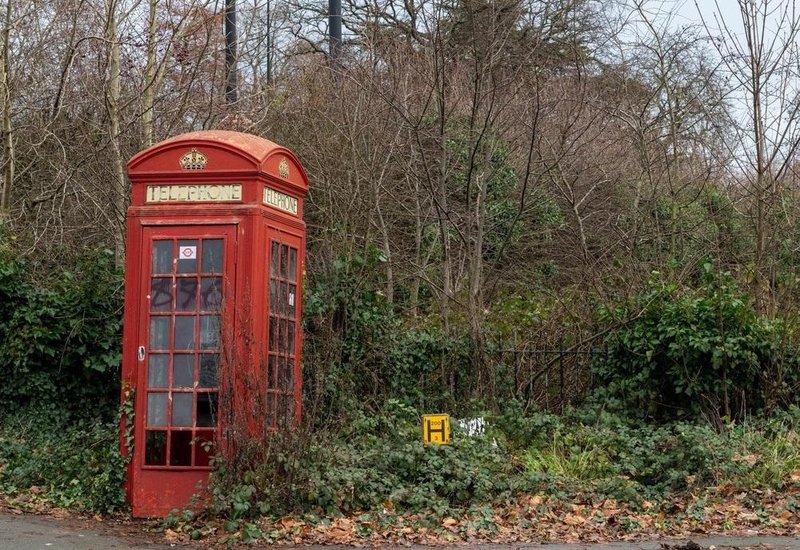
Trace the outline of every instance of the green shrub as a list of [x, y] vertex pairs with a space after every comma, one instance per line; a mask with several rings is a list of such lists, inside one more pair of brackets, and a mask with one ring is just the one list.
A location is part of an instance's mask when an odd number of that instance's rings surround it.
[[420, 420], [416, 410], [392, 399], [378, 415], [362, 415], [337, 434], [279, 434], [249, 452], [246, 460], [240, 452], [234, 464], [223, 464], [213, 476], [214, 512], [234, 516], [262, 511], [278, 514], [294, 511], [313, 511], [331, 513], [378, 509], [387, 502], [400, 511], [431, 510], [442, 515], [452, 507], [496, 501], [522, 490], [522, 467], [508, 452], [495, 445], [490, 437], [456, 437], [451, 446], [424, 446], [421, 441]]
[[[779, 322], [758, 316], [728, 273], [715, 273], [708, 262], [698, 288], [688, 288], [665, 282], [658, 273], [653, 274], [648, 291], [629, 304], [610, 310], [601, 311], [602, 320], [609, 324], [623, 322], [605, 338], [609, 353], [597, 357], [593, 366], [597, 378], [598, 398], [611, 404], [616, 403], [631, 413], [638, 412], [655, 420], [696, 419], [703, 415], [715, 418], [739, 418], [770, 405], [767, 384], [773, 384], [774, 365], [779, 363], [778, 353], [784, 330]], [[797, 365], [784, 364], [781, 370], [793, 379], [797, 379]]]
[[424, 319], [404, 319], [385, 298], [383, 282], [374, 280], [384, 259], [379, 248], [369, 247], [365, 255], [355, 254], [350, 258], [338, 258], [324, 270], [317, 273], [304, 295], [304, 379], [305, 406], [315, 419], [324, 419], [326, 424], [351, 421], [357, 411], [378, 412], [387, 400], [394, 399], [419, 408], [437, 409], [454, 403], [469, 381], [453, 375], [454, 384], [443, 384], [444, 371], [452, 373], [468, 362], [469, 347], [465, 346], [466, 334], [451, 337], [441, 331], [438, 324]]
[[380, 511], [385, 509], [442, 516], [477, 506], [507, 502], [520, 494], [545, 493], [553, 500], [600, 499], [610, 498], [637, 506], [648, 502], [665, 505], [689, 492], [699, 494], [711, 487], [726, 486], [745, 491], [776, 489], [791, 481], [798, 469], [800, 433], [800, 409], [793, 409], [778, 418], [730, 426], [720, 434], [706, 425], [677, 422], [661, 425], [648, 424], [629, 416], [621, 416], [596, 408], [571, 410], [561, 417], [541, 412], [522, 417], [512, 405], [504, 416], [488, 417], [488, 433], [476, 438], [455, 432], [452, 446], [424, 446], [420, 440], [420, 420], [416, 410], [398, 401], [389, 401], [379, 414], [361, 415], [336, 431], [279, 434], [236, 455], [232, 462], [219, 464], [212, 481], [213, 513], [238, 520], [264, 513], [277, 516], [292, 512], [327, 514]]
[[26, 410], [5, 418], [0, 423], [0, 493], [12, 496], [21, 493], [34, 493], [45, 502], [56, 506], [91, 512], [110, 512], [124, 507], [125, 499], [122, 487], [124, 475], [124, 460], [119, 452], [118, 423], [86, 420], [79, 422], [59, 422], [38, 415], [36, 410]]
[[89, 407], [93, 417], [103, 413], [107, 418], [112, 415], [118, 398], [121, 336], [122, 294], [121, 274], [115, 270], [113, 253], [109, 251], [88, 254], [76, 260], [71, 269], [52, 270], [45, 280], [35, 280], [32, 276], [32, 263], [6, 246], [0, 249], [0, 335], [0, 414], [31, 405], [54, 414], [76, 411], [83, 415]]

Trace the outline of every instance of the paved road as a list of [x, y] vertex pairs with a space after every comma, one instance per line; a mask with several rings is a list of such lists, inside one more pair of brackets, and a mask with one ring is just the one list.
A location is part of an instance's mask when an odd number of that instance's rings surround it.
[[[147, 537], [140, 532], [136, 533], [135, 538], [127, 538], [122, 535], [124, 528], [111, 529], [106, 525], [89, 520], [69, 519], [58, 519], [44, 516], [16, 515], [0, 511], [0, 550], [139, 550], [173, 548], [169, 543], [143, 542]], [[660, 550], [662, 542], [672, 545], [682, 544], [687, 540], [667, 540], [663, 541], [582, 545], [578, 544], [549, 544], [545, 545], [529, 544], [499, 545], [480, 544], [470, 545], [469, 549], [493, 550]], [[719, 550], [726, 548], [743, 548], [761, 546], [760, 550], [800, 550], [800, 537], [703, 537], [692, 539], [706, 549], [713, 545]], [[302, 550], [353, 550], [349, 547], [318, 547], [308, 546]], [[413, 546], [402, 550], [431, 550]], [[159, 534], [153, 534], [154, 541], [159, 538]], [[468, 548], [462, 545], [453, 549]], [[269, 548], [265, 545], [254, 548]]]
[[169, 548], [169, 544], [144, 544], [115, 535], [92, 521], [69, 519], [65, 520], [41, 516], [17, 515], [0, 512], [0, 550], [104, 550], [108, 549], [121, 550], [133, 550]]

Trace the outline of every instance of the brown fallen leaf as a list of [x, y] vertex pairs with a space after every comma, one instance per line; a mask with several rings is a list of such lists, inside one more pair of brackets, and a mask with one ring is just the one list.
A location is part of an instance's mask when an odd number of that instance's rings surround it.
[[298, 522], [292, 518], [288, 516], [280, 519], [279, 523], [283, 528], [288, 530], [298, 524]]
[[332, 527], [325, 532], [330, 537], [339, 541], [345, 540], [351, 537], [351, 532], [347, 530], [340, 528], [336, 527]]

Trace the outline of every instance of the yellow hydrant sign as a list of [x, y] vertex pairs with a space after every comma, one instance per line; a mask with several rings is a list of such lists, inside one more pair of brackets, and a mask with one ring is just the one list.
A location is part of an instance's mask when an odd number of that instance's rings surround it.
[[434, 444], [443, 445], [450, 444], [451, 440], [450, 421], [449, 415], [445, 414], [437, 414], [433, 415], [422, 415], [423, 444]]

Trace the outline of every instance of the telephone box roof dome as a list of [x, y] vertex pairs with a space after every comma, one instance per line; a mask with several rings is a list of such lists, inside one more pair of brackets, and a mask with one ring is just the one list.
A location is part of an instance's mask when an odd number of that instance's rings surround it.
[[240, 173], [254, 171], [258, 173], [272, 175], [297, 186], [304, 192], [308, 189], [308, 181], [306, 173], [296, 156], [289, 149], [259, 136], [240, 132], [223, 130], [206, 130], [186, 133], [169, 138], [146, 149], [132, 157], [128, 163], [128, 172], [134, 182], [141, 176], [160, 174], [180, 174], [186, 172], [180, 163], [184, 154], [196, 151], [203, 164], [193, 167], [202, 168], [199, 171], [210, 175], [214, 173]]
[[206, 141], [217, 143], [223, 143], [247, 153], [259, 160], [262, 160], [275, 150], [284, 150], [285, 148], [271, 141], [256, 135], [233, 131], [221, 130], [206, 130], [191, 132], [172, 137], [155, 146], [162, 147], [173, 143]]

